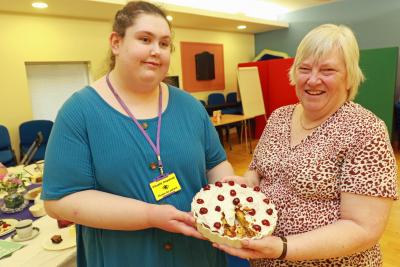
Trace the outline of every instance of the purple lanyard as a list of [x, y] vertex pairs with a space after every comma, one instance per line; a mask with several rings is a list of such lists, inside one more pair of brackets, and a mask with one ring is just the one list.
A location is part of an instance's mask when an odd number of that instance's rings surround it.
[[156, 154], [158, 162], [158, 167], [160, 171], [160, 174], [163, 175], [164, 174], [162, 160], [161, 161], [160, 150], [160, 133], [162, 117], [162, 92], [161, 85], [159, 85], [159, 102], [158, 119], [157, 132], [156, 141], [156, 145], [154, 144], [149, 136], [134, 116], [130, 111], [126, 104], [125, 103], [117, 93], [111, 83], [109, 79], [109, 73], [107, 73], [106, 77], [106, 81], [109, 88], [121, 106], [130, 117], [137, 126], [148, 142], [151, 146], [153, 150]]

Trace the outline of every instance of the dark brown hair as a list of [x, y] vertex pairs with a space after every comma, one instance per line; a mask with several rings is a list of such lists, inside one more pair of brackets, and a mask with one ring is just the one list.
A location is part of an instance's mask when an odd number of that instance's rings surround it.
[[[151, 3], [143, 1], [133, 1], [127, 3], [123, 8], [116, 13], [113, 24], [112, 31], [116, 32], [122, 39], [125, 35], [127, 27], [128, 28], [134, 24], [139, 15], [144, 14], [152, 15], [156, 15], [164, 18], [168, 25], [171, 30], [171, 23], [167, 20], [165, 11], [159, 7]], [[115, 55], [110, 50], [110, 59], [109, 68], [110, 70], [114, 69], [115, 65]]]

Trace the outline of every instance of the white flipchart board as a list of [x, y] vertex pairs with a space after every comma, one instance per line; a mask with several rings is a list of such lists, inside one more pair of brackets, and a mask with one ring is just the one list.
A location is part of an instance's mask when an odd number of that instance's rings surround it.
[[265, 110], [264, 105], [261, 85], [258, 71], [258, 67], [239, 67], [237, 74], [241, 100], [243, 108], [244, 115], [251, 117], [253, 117], [261, 115], [265, 115]]

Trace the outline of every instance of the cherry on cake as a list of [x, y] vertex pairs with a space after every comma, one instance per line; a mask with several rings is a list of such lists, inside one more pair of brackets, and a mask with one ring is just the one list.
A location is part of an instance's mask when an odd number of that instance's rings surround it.
[[230, 181], [226, 183], [218, 182], [204, 186], [194, 197], [191, 206], [196, 222], [198, 231], [205, 237], [214, 242], [240, 248], [242, 239], [258, 239], [271, 234], [276, 226], [277, 218], [277, 213], [274, 204], [261, 192], [259, 187], [249, 187], [244, 184], [240, 185]]

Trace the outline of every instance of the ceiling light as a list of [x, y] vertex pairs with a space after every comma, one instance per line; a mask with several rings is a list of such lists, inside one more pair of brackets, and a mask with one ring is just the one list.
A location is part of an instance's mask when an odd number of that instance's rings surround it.
[[32, 7], [36, 8], [43, 9], [48, 7], [48, 4], [43, 2], [34, 2], [33, 4], [32, 2]]
[[168, 21], [172, 21], [173, 19], [174, 18], [170, 15], [167, 15], [166, 17]]
[[156, 2], [178, 6], [211, 11], [217, 12], [221, 12], [231, 14], [241, 14], [245, 16], [256, 18], [271, 20], [278, 20], [279, 16], [283, 15], [289, 11], [288, 9], [280, 5], [261, 0], [249, 0], [245, 1], [233, 0], [204, 0], [200, 1], [196, 0], [155, 0]]
[[238, 28], [236, 29], [242, 30], [247, 28], [247, 26], [245, 25], [240, 25], [236, 27]]

